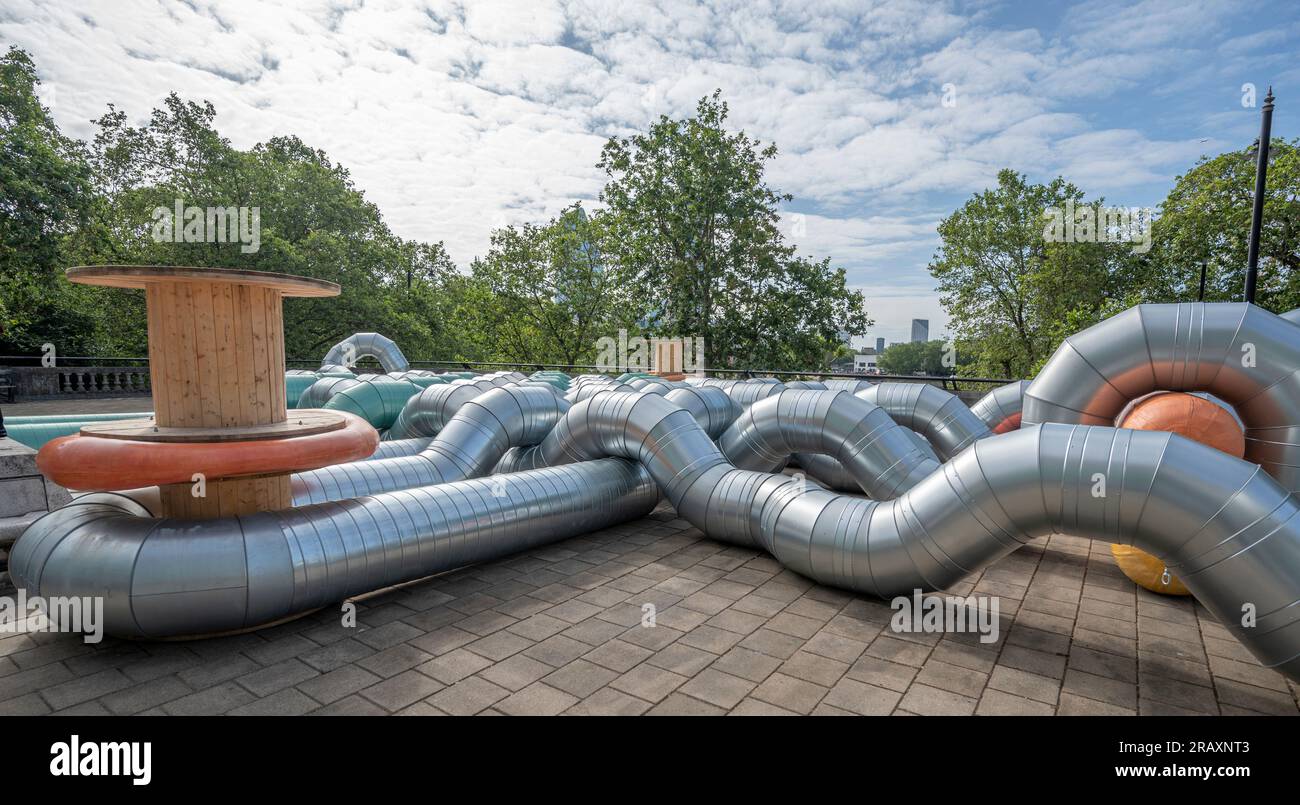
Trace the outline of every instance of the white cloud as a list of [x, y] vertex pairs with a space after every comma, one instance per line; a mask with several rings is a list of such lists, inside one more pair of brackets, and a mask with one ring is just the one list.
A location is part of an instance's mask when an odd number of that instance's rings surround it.
[[[924, 265], [936, 246], [934, 223], [967, 195], [993, 183], [998, 169], [1011, 166], [1041, 180], [1062, 173], [1094, 195], [1118, 196], [1169, 182], [1208, 147], [1199, 138], [1233, 132], [1243, 118], [1225, 115], [1250, 63], [1285, 64], [1286, 36], [1228, 31], [1228, 21], [1244, 12], [1218, 0], [1148, 0], [1135, 6], [1089, 2], [1064, 10], [1054, 30], [1012, 22], [999, 3], [914, 0], [722, 0], [707, 4], [674, 0], [462, 0], [297, 2], [118, 0], [10, 0], [0, 15], [0, 38], [31, 51], [51, 91], [56, 119], [73, 136], [92, 137], [91, 121], [112, 101], [138, 123], [171, 91], [216, 104], [219, 129], [241, 148], [280, 134], [296, 134], [343, 165], [402, 237], [444, 241], [461, 264], [484, 250], [494, 224], [543, 218], [578, 199], [593, 200], [603, 180], [595, 165], [605, 137], [641, 129], [659, 114], [688, 115], [698, 98], [721, 86], [732, 109], [732, 125], [781, 148], [768, 180], [812, 213], [800, 249], [831, 257], [878, 299], [872, 313], [899, 311], [890, 340], [906, 337], [907, 304], [925, 310], [936, 333], [942, 318]], [[1141, 119], [1117, 119], [1104, 109], [1116, 96], [1202, 91], [1203, 75], [1223, 85], [1225, 119], [1204, 115], [1205, 129], [1170, 137]], [[957, 105], [943, 104], [944, 84], [955, 86]], [[1208, 67], [1206, 49], [1220, 53], [1226, 66]]]

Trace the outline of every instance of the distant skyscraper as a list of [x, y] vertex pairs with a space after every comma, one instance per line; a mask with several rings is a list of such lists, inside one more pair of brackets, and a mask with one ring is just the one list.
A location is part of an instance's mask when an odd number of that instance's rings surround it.
[[885, 339], [882, 337], [878, 337], [876, 340], [876, 350], [877, 354], [883, 352], [885, 348]]
[[929, 324], [927, 319], [913, 319], [911, 325], [911, 342], [923, 342], [929, 340], [928, 336]]

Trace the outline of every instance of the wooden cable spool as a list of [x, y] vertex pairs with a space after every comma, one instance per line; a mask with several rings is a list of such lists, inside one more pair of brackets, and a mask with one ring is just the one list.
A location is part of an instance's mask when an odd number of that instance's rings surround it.
[[[49, 478], [75, 489], [117, 490], [159, 484], [161, 516], [197, 519], [287, 508], [292, 504], [289, 473], [363, 457], [373, 451], [379, 437], [372, 428], [338, 411], [295, 411], [292, 420], [287, 415], [282, 299], [286, 297], [330, 297], [340, 293], [336, 283], [279, 273], [219, 268], [107, 265], [68, 269], [68, 279], [73, 283], [142, 289], [146, 295], [150, 364], [155, 420], [101, 423], [83, 428], [80, 434], [50, 441], [38, 454], [38, 465]], [[195, 473], [203, 476], [203, 487], [193, 485]]]

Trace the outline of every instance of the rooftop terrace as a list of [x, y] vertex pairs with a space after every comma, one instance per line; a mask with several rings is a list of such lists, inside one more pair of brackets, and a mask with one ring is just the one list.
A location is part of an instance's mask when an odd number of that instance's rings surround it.
[[[387, 591], [358, 603], [356, 628], [343, 627], [335, 607], [256, 633], [187, 642], [138, 642], [109, 638], [93, 646], [70, 634], [0, 635], [0, 713], [160, 714], [615, 714], [665, 713], [1074, 714], [1297, 714], [1300, 688], [1265, 668], [1190, 598], [1169, 598], [1139, 589], [1116, 569], [1106, 544], [1065, 536], [1035, 541], [952, 590], [1000, 596], [1003, 620], [998, 642], [984, 646], [975, 635], [893, 634], [888, 603], [813, 584], [760, 553], [708, 540], [664, 504], [648, 518]], [[656, 626], [641, 626], [645, 603], [656, 606]]]

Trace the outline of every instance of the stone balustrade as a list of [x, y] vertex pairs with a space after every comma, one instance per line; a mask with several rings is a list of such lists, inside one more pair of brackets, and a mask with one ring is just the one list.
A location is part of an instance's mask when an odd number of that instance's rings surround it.
[[0, 384], [13, 386], [12, 395], [15, 401], [76, 395], [93, 396], [119, 396], [135, 394], [146, 394], [150, 392], [150, 374], [147, 366], [96, 366], [70, 367], [0, 367]]

